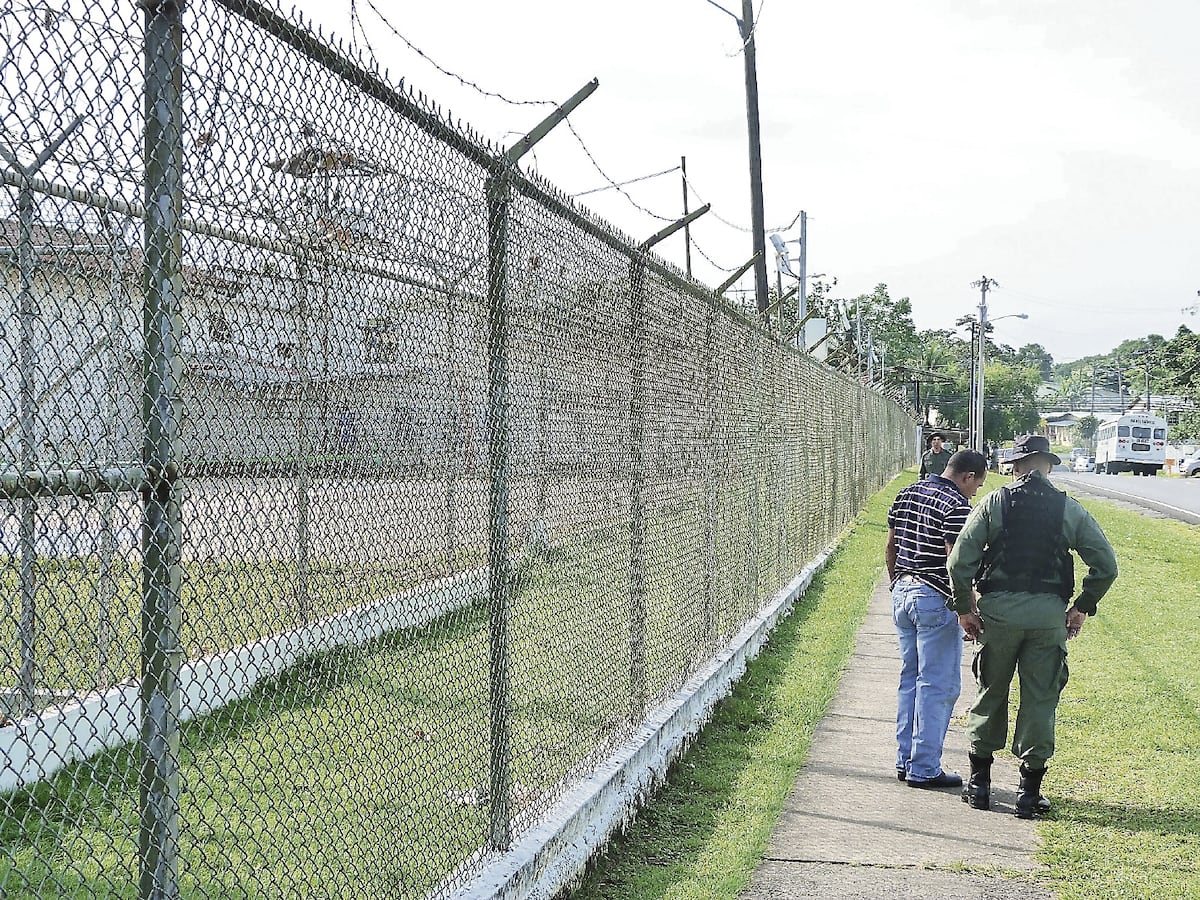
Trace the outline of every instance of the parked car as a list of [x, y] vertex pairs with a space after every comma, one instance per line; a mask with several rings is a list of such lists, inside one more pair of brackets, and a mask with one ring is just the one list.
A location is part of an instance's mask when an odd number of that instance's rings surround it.
[[998, 472], [1002, 475], [1010, 475], [1014, 472], [1011, 458], [1013, 452], [1012, 448], [1001, 448], [997, 451], [998, 467]]
[[1179, 470], [1180, 474], [1185, 477], [1190, 477], [1200, 475], [1200, 457], [1193, 457], [1183, 461]]
[[1074, 472], [1095, 472], [1095, 456], [1075, 456], [1072, 468]]

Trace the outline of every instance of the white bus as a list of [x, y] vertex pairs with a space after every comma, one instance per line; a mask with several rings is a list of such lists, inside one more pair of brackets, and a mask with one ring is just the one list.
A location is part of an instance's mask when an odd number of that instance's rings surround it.
[[1134, 475], [1155, 476], [1164, 465], [1166, 452], [1167, 426], [1165, 419], [1145, 413], [1131, 413], [1101, 425], [1096, 434], [1095, 472], [1099, 473], [1118, 474], [1124, 471], [1132, 471]]

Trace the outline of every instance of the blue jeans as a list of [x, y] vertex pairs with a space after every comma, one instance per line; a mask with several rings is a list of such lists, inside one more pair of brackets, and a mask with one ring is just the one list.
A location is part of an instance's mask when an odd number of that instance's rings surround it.
[[898, 749], [896, 767], [906, 772], [909, 779], [917, 782], [934, 778], [942, 772], [941, 755], [953, 708], [961, 690], [962, 631], [955, 613], [948, 608], [943, 595], [910, 576], [901, 576], [892, 591], [893, 620], [896, 627], [902, 664], [898, 694], [896, 733]]

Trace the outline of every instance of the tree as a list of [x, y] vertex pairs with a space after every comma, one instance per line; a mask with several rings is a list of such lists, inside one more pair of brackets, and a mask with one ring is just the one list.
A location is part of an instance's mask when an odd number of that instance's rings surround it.
[[1040, 344], [1026, 344], [1015, 353], [1015, 364], [1028, 366], [1038, 370], [1041, 380], [1048, 381], [1052, 379], [1055, 369], [1053, 358]]
[[1200, 440], [1200, 411], [1192, 410], [1180, 414], [1177, 424], [1171, 430], [1172, 440], [1177, 441], [1195, 441]]
[[[893, 364], [911, 365], [920, 351], [921, 343], [912, 320], [912, 304], [908, 298], [892, 299], [885, 284], [881, 283], [869, 294], [864, 294], [847, 301], [837, 301], [827, 297], [822, 298], [832, 328], [839, 332], [839, 337], [831, 338], [831, 354], [836, 351], [839, 359], [846, 361], [852, 370], [867, 371], [866, 355], [869, 335], [877, 356], [885, 346], [889, 366]], [[861, 317], [863, 346], [856, 346], [858, 325]], [[846, 323], [842, 323], [838, 306], [845, 311]]]
[[1040, 418], [1037, 408], [1037, 390], [1041, 383], [1041, 377], [1038, 370], [1025, 366], [1014, 366], [999, 362], [987, 363], [985, 371], [984, 410], [984, 438], [990, 441], [1008, 441], [1015, 435], [1028, 432], [1037, 427]]
[[1079, 437], [1085, 443], [1090, 444], [1093, 440], [1100, 425], [1100, 420], [1091, 414], [1081, 419], [1076, 426]]
[[1161, 383], [1164, 389], [1180, 394], [1196, 402], [1200, 402], [1200, 336], [1181, 326], [1175, 337], [1163, 347], [1160, 356], [1162, 375]]
[[929, 421], [933, 410], [937, 411], [937, 424], [949, 428], [967, 428], [969, 417], [969, 379], [971, 350], [968, 342], [950, 331], [926, 331], [917, 335], [922, 347], [918, 356], [909, 363], [913, 369], [942, 375], [952, 380], [945, 382], [930, 382], [923, 387], [922, 400], [924, 421]]
[[1077, 370], [1060, 381], [1059, 387], [1054, 399], [1055, 404], [1065, 409], [1077, 409], [1086, 404], [1092, 383], [1091, 371]]

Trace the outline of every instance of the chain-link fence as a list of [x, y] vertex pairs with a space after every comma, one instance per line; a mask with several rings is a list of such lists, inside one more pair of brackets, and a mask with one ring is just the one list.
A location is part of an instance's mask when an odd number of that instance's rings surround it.
[[1, 365], [5, 398], [0, 639], [0, 895], [19, 896], [413, 896], [449, 894], [599, 763], [843, 528], [867, 496], [915, 456], [915, 428], [898, 406], [773, 339], [711, 293], [505, 161], [503, 153], [346, 57], [311, 31], [244, 0], [56, 5], [6, 2], [0, 8], [4, 42]]

